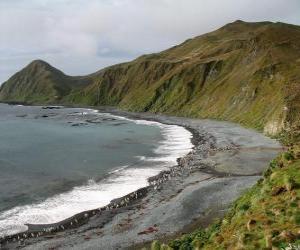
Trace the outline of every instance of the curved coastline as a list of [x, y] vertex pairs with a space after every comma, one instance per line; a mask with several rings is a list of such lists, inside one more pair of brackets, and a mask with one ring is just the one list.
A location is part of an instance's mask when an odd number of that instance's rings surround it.
[[[114, 218], [127, 214], [131, 211], [144, 210], [144, 200], [155, 199], [161, 199], [168, 201], [165, 195], [173, 197], [187, 197], [188, 193], [205, 190], [210, 186], [215, 185], [209, 191], [213, 198], [216, 194], [212, 193], [223, 183], [229, 187], [233, 187], [238, 190], [232, 190], [231, 195], [225, 192], [224, 203], [214, 207], [217, 209], [209, 213], [199, 219], [201, 225], [205, 225], [215, 217], [222, 215], [228, 205], [241, 191], [252, 185], [259, 179], [264, 167], [260, 165], [260, 171], [253, 170], [249, 172], [245, 168], [242, 173], [234, 170], [225, 171], [205, 160], [208, 155], [227, 153], [232, 151], [237, 152], [244, 151], [245, 145], [250, 144], [249, 148], [258, 147], [276, 152], [280, 151], [280, 146], [276, 143], [268, 148], [268, 143], [273, 144], [268, 140], [264, 141], [263, 137], [256, 133], [257, 139], [263, 140], [257, 145], [252, 145], [253, 139], [250, 141], [245, 141], [238, 139], [238, 144], [234, 139], [230, 140], [229, 144], [224, 142], [222, 136], [218, 134], [222, 129], [229, 130], [225, 133], [233, 133], [230, 127], [232, 124], [205, 121], [201, 123], [201, 129], [195, 119], [180, 118], [160, 116], [149, 114], [128, 113], [116, 110], [105, 110], [117, 115], [122, 115], [130, 118], [145, 119], [183, 126], [193, 133], [192, 141], [194, 145], [194, 149], [184, 157], [178, 159], [178, 164], [168, 171], [164, 171], [153, 177], [149, 178], [149, 186], [142, 188], [119, 199], [113, 200], [108, 207], [83, 212], [58, 223], [47, 225], [29, 225], [29, 229], [27, 233], [8, 236], [1, 240], [2, 244], [14, 245], [21, 244], [37, 244], [41, 246], [48, 246], [48, 240], [56, 242], [55, 232], [59, 231], [63, 233], [66, 237], [65, 241], [71, 240], [69, 234], [76, 235], [76, 229], [81, 226], [85, 230], [93, 230], [93, 228], [102, 228], [107, 225], [110, 227], [114, 222]], [[146, 230], [137, 229], [137, 233], [138, 237], [143, 237], [141, 242], [138, 238], [136, 244], [140, 244], [162, 236], [163, 232], [162, 228], [159, 229], [162, 233], [156, 232], [157, 228], [152, 226], [153, 234]], [[108, 249], [112, 249], [121, 242], [127, 242], [127, 247], [133, 244], [120, 236], [120, 239], [113, 241]], [[185, 184], [172, 191], [169, 186], [172, 182], [179, 183], [183, 182]], [[80, 245], [79, 249], [86, 245], [91, 247], [91, 243], [85, 243], [85, 240], [75, 243]], [[188, 218], [183, 226], [186, 228], [188, 224], [191, 224], [191, 218]], [[167, 235], [175, 235], [179, 231], [176, 227], [175, 230]], [[242, 128], [241, 134], [245, 133], [246, 138], [248, 130]], [[269, 161], [273, 156], [269, 156], [262, 164]], [[195, 173], [200, 175], [196, 178], [190, 178]], [[239, 126], [235, 125], [234, 130], [239, 131]], [[214, 125], [215, 127], [209, 129], [209, 125]], [[207, 198], [209, 194], [201, 194]], [[195, 216], [191, 210], [191, 217]], [[166, 217], [161, 220], [166, 220], [170, 223]], [[211, 131], [218, 130], [215, 134]], [[184, 182], [190, 177], [189, 182]], [[111, 237], [105, 236], [106, 240]], [[177, 203], [171, 203], [172, 206]]]
[[[19, 241], [23, 239], [27, 239], [31, 237], [37, 237], [43, 235], [47, 233], [51, 233], [64, 230], [70, 228], [74, 228], [85, 223], [89, 218], [90, 216], [110, 210], [114, 208], [120, 208], [126, 206], [128, 206], [137, 199], [145, 196], [149, 189], [153, 188], [154, 184], [150, 180], [157, 180], [165, 178], [171, 170], [173, 165], [167, 167], [170, 170], [159, 170], [157, 174], [149, 176], [147, 181], [148, 185], [140, 187], [140, 188], [121, 197], [113, 198], [110, 203], [106, 204], [106, 205], [95, 209], [83, 211], [60, 221], [54, 223], [44, 224], [24, 224], [27, 226], [27, 230], [11, 234], [10, 235], [0, 236], [0, 246], [9, 243], [10, 241], [14, 242]], [[180, 126], [171, 124], [164, 124], [157, 121], [150, 120], [136, 119], [123, 116], [106, 112], [100, 111], [102, 114], [111, 116], [121, 120], [127, 120], [134, 123], [152, 126], [152, 125], [160, 127], [162, 131], [166, 130], [169, 126], [184, 127]], [[192, 140], [194, 131], [189, 128], [183, 128], [192, 134], [188, 140]], [[121, 168], [110, 172], [106, 175], [112, 174], [121, 171], [125, 168]], [[84, 108], [94, 112], [99, 112], [99, 110], [84, 107]], [[179, 161], [180, 158], [175, 158], [171, 156], [168, 158], [174, 158], [174, 164]], [[53, 109], [50, 106], [48, 107], [43, 107], [43, 109]], [[165, 138], [164, 142], [168, 142], [169, 138]], [[192, 144], [188, 151], [192, 150]], [[162, 161], [159, 158], [158, 161]]]

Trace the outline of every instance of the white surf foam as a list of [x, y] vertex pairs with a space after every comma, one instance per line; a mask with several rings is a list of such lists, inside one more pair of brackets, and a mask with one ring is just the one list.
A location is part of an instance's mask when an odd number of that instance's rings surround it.
[[107, 113], [102, 113], [104, 114], [119, 119], [131, 121], [137, 124], [156, 126], [160, 127], [162, 131], [162, 134], [165, 140], [159, 142], [158, 147], [153, 151], [159, 156], [155, 157], [147, 157], [144, 159], [145, 161], [166, 162], [170, 164], [176, 164], [176, 159], [185, 155], [190, 152], [193, 147], [193, 145], [191, 142], [192, 135], [190, 131], [187, 130], [183, 127], [177, 125], [173, 125], [163, 124], [155, 121], [143, 120], [133, 120], [125, 117], [114, 115]]
[[33, 224], [44, 224], [57, 222], [67, 218], [77, 213], [107, 205], [112, 199], [123, 196], [138, 189], [139, 188], [147, 185], [147, 178], [156, 174], [157, 174], [157, 169], [152, 169], [138, 168], [136, 169], [124, 169], [117, 172], [104, 182], [97, 183], [92, 180], [89, 181], [87, 185], [73, 188], [70, 192], [63, 193], [50, 198], [38, 204], [29, 205], [16, 207], [0, 215], [0, 235], [7, 235], [27, 230], [26, 223]]
[[[139, 124], [155, 126], [159, 126], [162, 130], [162, 134], [165, 140], [159, 142], [155, 152], [158, 156], [154, 157], [137, 156], [141, 162], [146, 161], [161, 162], [165, 164], [155, 164], [153, 168], [139, 166], [139, 168], [128, 168], [128, 166], [123, 166], [110, 172], [110, 177], [104, 181], [97, 183], [91, 179], [86, 185], [73, 188], [71, 191], [51, 197], [40, 203], [16, 207], [10, 210], [0, 214], [0, 236], [8, 235], [27, 230], [26, 224], [41, 224], [54, 223], [60, 221], [80, 212], [101, 207], [106, 205], [113, 199], [123, 196], [140, 188], [148, 185], [147, 180], [148, 178], [157, 174], [161, 171], [176, 164], [176, 159], [183, 156], [189, 152], [193, 146], [190, 139], [193, 135], [182, 127], [174, 125], [167, 125], [152, 121], [138, 120], [133, 120], [126, 118], [108, 114], [104, 114], [118, 119], [127, 120]], [[98, 111], [88, 110], [90, 112], [96, 112]]]

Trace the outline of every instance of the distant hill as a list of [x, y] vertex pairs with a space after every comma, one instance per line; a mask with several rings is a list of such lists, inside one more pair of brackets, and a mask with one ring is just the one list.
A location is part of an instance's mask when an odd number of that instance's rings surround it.
[[287, 130], [298, 129], [300, 121], [300, 27], [283, 23], [262, 22], [250, 23], [239, 20], [228, 24], [217, 30], [188, 40], [181, 44], [159, 53], [142, 56], [130, 62], [111, 66], [85, 77], [73, 77], [65, 75], [45, 62], [35, 61], [13, 76], [0, 88], [0, 101], [20, 101], [37, 104], [42, 103], [100, 105], [113, 105], [132, 111], [145, 111], [204, 118], [213, 118], [237, 122], [273, 134], [279, 133], [283, 128]]
[[2, 85], [0, 91], [0, 100], [5, 101], [15, 101], [31, 103], [49, 103], [60, 102], [62, 98], [70, 94], [71, 90], [76, 90], [84, 88], [89, 82], [88, 77], [74, 77], [68, 76], [59, 70], [53, 67], [49, 64], [41, 60], [36, 60], [32, 62], [19, 72], [18, 72]]

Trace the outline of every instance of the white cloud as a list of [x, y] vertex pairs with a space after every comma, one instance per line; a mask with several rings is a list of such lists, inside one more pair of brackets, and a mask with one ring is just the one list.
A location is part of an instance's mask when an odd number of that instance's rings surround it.
[[237, 19], [242, 19], [248, 21], [258, 21], [262, 20], [281, 21], [300, 24], [300, 0], [170, 0], [43, 0], [0, 0], [0, 82], [6, 80], [9, 76], [34, 59], [39, 58], [48, 61], [55, 66], [70, 74], [83, 74], [93, 72], [107, 65], [131, 59], [143, 53], [156, 52], [174, 45], [189, 38], [209, 31]]

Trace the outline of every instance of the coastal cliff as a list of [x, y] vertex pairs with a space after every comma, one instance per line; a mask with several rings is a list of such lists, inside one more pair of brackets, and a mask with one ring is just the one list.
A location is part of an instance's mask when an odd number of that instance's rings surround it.
[[0, 100], [4, 102], [24, 102], [32, 104], [42, 104], [46, 103], [92, 105], [90, 106], [108, 105], [131, 111], [161, 113], [190, 117], [209, 118], [234, 121], [248, 127], [252, 127], [271, 135], [278, 134], [284, 130], [294, 130], [299, 126], [300, 114], [300, 27], [290, 24], [266, 22], [250, 23], [239, 21], [228, 24], [217, 30], [188, 40], [181, 44], [159, 53], [142, 56], [130, 62], [108, 67], [88, 76], [75, 77], [67, 76], [45, 62], [38, 60], [31, 63], [4, 83], [0, 91]]

